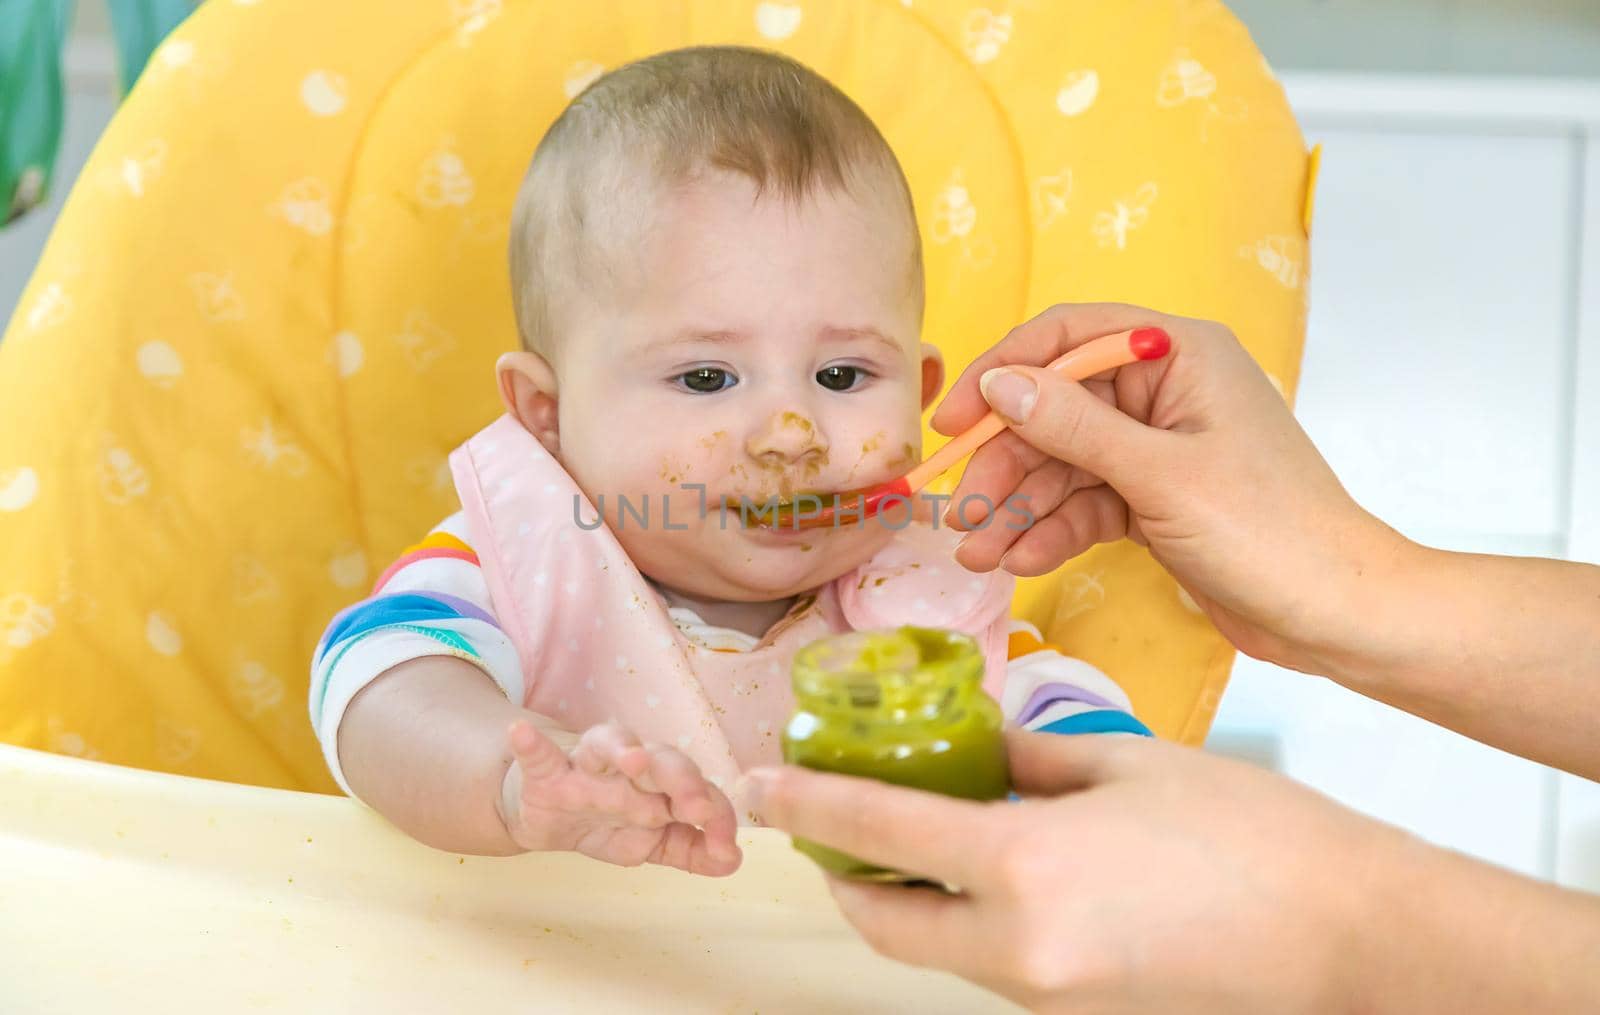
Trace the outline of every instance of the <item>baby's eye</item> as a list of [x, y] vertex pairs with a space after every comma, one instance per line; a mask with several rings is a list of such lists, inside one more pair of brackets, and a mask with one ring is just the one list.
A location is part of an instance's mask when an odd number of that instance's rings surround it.
[[729, 372], [720, 368], [704, 367], [688, 371], [679, 375], [675, 379], [687, 390], [697, 393], [714, 393], [737, 384], [737, 379]]
[[847, 391], [854, 387], [867, 376], [867, 372], [859, 367], [834, 365], [826, 367], [816, 373], [816, 380], [824, 387], [834, 391]]

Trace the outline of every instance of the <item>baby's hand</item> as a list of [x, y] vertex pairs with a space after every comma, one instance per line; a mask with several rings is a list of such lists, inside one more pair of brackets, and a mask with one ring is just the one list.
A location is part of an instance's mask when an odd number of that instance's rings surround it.
[[583, 734], [569, 757], [553, 742], [526, 722], [517, 722], [509, 732], [514, 759], [502, 790], [502, 815], [514, 840], [523, 848], [536, 851], [571, 850], [621, 866], [656, 863], [711, 876], [730, 875], [739, 865], [742, 856], [735, 840], [737, 821], [730, 799], [703, 777], [695, 763], [675, 748], [641, 745], [637, 738], [614, 723], [593, 727]]

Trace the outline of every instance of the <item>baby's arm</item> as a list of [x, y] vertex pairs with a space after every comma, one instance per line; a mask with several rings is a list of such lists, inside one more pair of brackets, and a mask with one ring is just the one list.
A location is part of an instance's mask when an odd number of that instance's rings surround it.
[[1002, 707], [1008, 721], [1018, 727], [1037, 732], [1064, 734], [1095, 733], [1129, 733], [1151, 737], [1151, 731], [1133, 715], [1131, 702], [1121, 687], [1092, 665], [1070, 657], [1041, 640], [1036, 629], [1020, 621], [1013, 621]]
[[342, 788], [379, 811], [405, 832], [434, 847], [496, 856], [520, 851], [507, 832], [496, 805], [511, 755], [507, 732], [514, 721], [524, 718], [548, 735], [572, 740], [552, 723], [523, 709], [522, 673], [515, 649], [492, 615], [487, 587], [459, 514], [443, 522], [427, 539], [406, 551], [380, 579], [372, 597], [343, 612], [330, 626], [314, 659], [310, 706], [312, 720], [330, 770]]
[[573, 737], [510, 701], [480, 667], [451, 656], [431, 656], [404, 662], [374, 679], [350, 702], [338, 731], [338, 748], [347, 789], [406, 833], [428, 845], [448, 851], [484, 855], [509, 855], [525, 851], [510, 835], [498, 804], [512, 756], [508, 732], [514, 721], [524, 718], [546, 733], [570, 742]]
[[677, 749], [644, 745], [616, 724], [603, 724], [576, 736], [517, 704], [524, 700], [523, 676], [515, 648], [491, 612], [488, 590], [458, 514], [405, 554], [380, 580], [374, 596], [337, 616], [316, 651], [311, 690], [311, 717], [329, 767], [340, 785], [426, 845], [457, 852], [503, 856], [528, 850], [575, 850], [616, 864], [659, 863], [713, 876], [730, 873], [739, 863], [732, 803]]

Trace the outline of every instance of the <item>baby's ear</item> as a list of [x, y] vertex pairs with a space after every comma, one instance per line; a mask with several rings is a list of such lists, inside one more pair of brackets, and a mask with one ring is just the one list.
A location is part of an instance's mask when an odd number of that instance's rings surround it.
[[502, 354], [496, 365], [500, 394], [507, 411], [554, 456], [559, 456], [559, 424], [557, 387], [554, 371], [544, 357], [528, 350]]
[[921, 343], [921, 408], [925, 411], [931, 406], [942, 388], [944, 379], [944, 367], [941, 353], [936, 347], [928, 343]]

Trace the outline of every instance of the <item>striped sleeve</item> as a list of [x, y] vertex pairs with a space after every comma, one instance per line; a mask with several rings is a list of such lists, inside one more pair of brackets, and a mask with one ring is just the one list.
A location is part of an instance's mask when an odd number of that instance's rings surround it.
[[1037, 629], [1023, 621], [1013, 619], [1008, 648], [1008, 664], [1002, 700], [1003, 711], [1012, 725], [1037, 732], [1068, 734], [1087, 733], [1127, 733], [1150, 736], [1154, 735], [1133, 713], [1131, 701], [1121, 687], [1094, 666], [1071, 657], [1043, 641]]
[[336, 615], [325, 632], [313, 658], [309, 705], [311, 721], [331, 773], [344, 791], [350, 793], [337, 753], [338, 729], [348, 705], [361, 690], [386, 671], [405, 662], [431, 656], [453, 656], [480, 667], [515, 703], [524, 701], [523, 678], [516, 650], [492, 613], [488, 590], [475, 553], [467, 541], [464, 516], [459, 512], [442, 522], [421, 542], [407, 549], [381, 576], [371, 596]]

